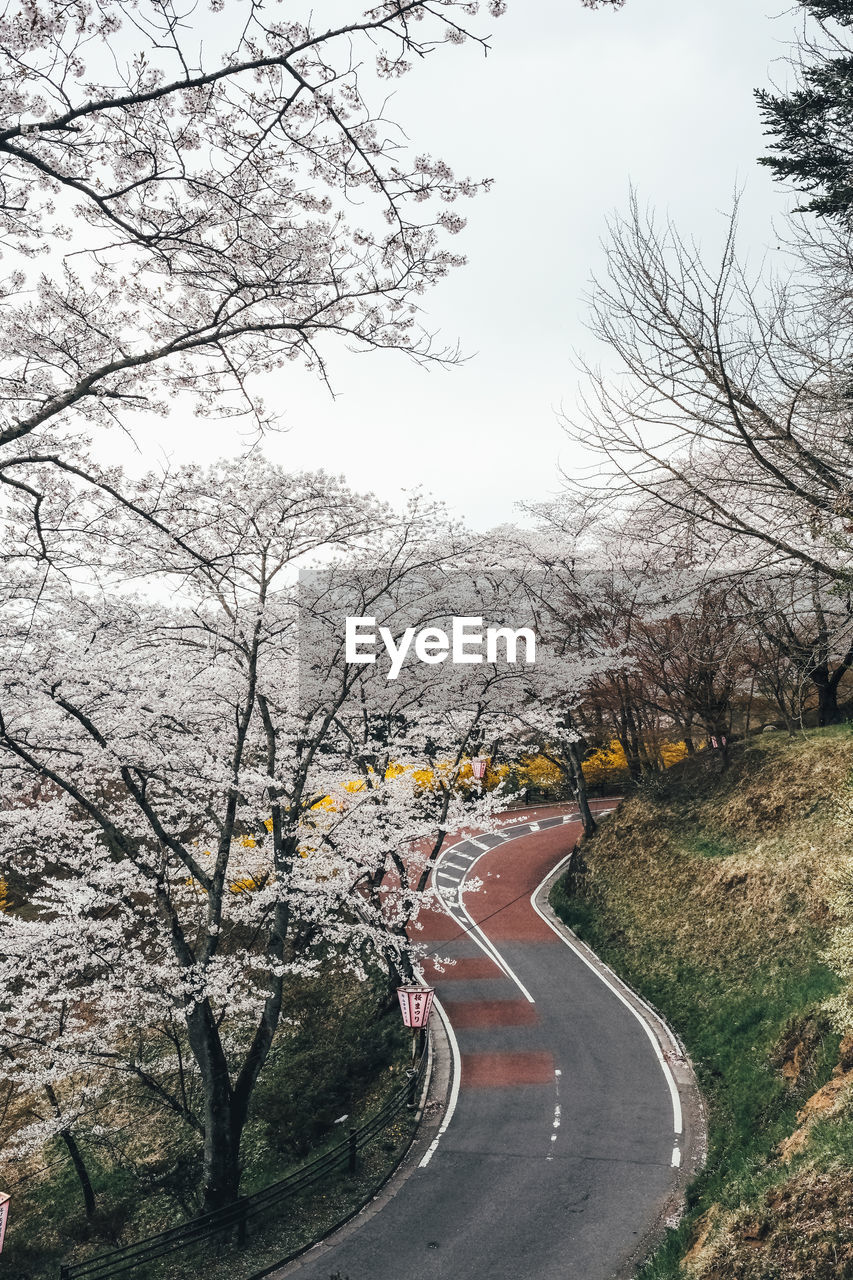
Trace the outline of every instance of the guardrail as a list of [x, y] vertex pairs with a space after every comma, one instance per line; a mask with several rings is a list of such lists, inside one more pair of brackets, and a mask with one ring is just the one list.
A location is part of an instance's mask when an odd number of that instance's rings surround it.
[[142, 1280], [147, 1264], [184, 1250], [194, 1249], [205, 1243], [247, 1245], [251, 1237], [251, 1225], [331, 1173], [345, 1168], [355, 1174], [359, 1153], [380, 1135], [406, 1106], [414, 1106], [426, 1071], [428, 1052], [426, 1048], [405, 1084], [393, 1094], [377, 1112], [360, 1126], [351, 1128], [347, 1137], [328, 1151], [292, 1174], [248, 1196], [241, 1197], [225, 1208], [202, 1215], [151, 1237], [81, 1262], [60, 1265], [59, 1280], [114, 1280], [117, 1276]]

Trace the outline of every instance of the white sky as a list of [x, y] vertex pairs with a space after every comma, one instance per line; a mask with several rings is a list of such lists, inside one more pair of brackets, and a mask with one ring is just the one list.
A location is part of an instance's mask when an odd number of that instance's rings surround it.
[[[740, 246], [756, 264], [774, 241], [772, 223], [793, 202], [754, 161], [766, 150], [751, 90], [785, 76], [784, 63], [797, 17], [769, 7], [769, 0], [629, 0], [621, 11], [583, 9], [578, 0], [511, 0], [508, 15], [493, 24], [493, 48], [487, 59], [472, 45], [441, 51], [398, 85], [390, 113], [403, 123], [415, 149], [444, 157], [458, 173], [495, 178], [493, 191], [461, 207], [469, 226], [450, 246], [466, 254], [470, 262], [424, 299], [429, 327], [470, 356], [463, 368], [424, 370], [395, 352], [354, 356], [339, 346], [329, 365], [337, 398], [294, 366], [268, 381], [264, 395], [285, 412], [286, 433], [268, 438], [267, 455], [291, 469], [318, 467], [345, 474], [352, 485], [398, 501], [402, 489], [421, 483], [479, 529], [515, 518], [514, 502], [545, 498], [558, 487], [557, 462], [570, 470], [572, 457], [555, 417], [560, 403], [571, 404], [577, 385], [573, 351], [595, 354], [585, 322], [584, 290], [602, 255], [600, 243], [607, 213], [626, 204], [628, 186], [708, 247], [717, 244], [735, 187], [744, 187]], [[239, 453], [242, 444], [233, 427], [184, 420], [152, 423], [139, 435], [148, 463], [158, 447], [177, 463]]]

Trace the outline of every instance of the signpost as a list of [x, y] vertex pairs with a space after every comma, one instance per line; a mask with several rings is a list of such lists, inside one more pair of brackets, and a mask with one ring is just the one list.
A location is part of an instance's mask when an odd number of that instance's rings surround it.
[[412, 1068], [409, 1073], [411, 1083], [408, 1107], [415, 1107], [415, 1094], [417, 1078], [417, 1072], [414, 1065], [417, 1057], [418, 1041], [420, 1037], [422, 1048], [425, 1040], [425, 1031], [433, 1003], [434, 989], [421, 985], [411, 984], [397, 989], [404, 1025], [412, 1030]]

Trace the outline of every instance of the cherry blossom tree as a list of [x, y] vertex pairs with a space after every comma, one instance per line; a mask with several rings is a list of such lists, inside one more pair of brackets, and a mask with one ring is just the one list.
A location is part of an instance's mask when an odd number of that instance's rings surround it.
[[812, 571], [791, 571], [772, 574], [746, 574], [738, 584], [735, 597], [754, 639], [750, 658], [759, 691], [769, 698], [790, 730], [802, 723], [810, 702], [814, 702], [817, 722], [821, 726], [838, 722], [842, 718], [838, 700], [853, 661], [853, 614], [849, 591], [841, 592], [835, 584]]
[[[0, 1034], [10, 1079], [52, 1091], [56, 1103], [18, 1136], [23, 1148], [37, 1145], [99, 1111], [107, 1083], [119, 1074], [197, 1131], [204, 1142], [204, 1195], [210, 1208], [233, 1199], [239, 1185], [240, 1143], [250, 1101], [281, 1020], [283, 983], [329, 962], [357, 968], [374, 958], [408, 972], [412, 948], [405, 929], [432, 896], [427, 874], [446, 832], [491, 810], [492, 798], [473, 808], [464, 777], [470, 745], [506, 721], [504, 686], [497, 672], [455, 673], [444, 688], [421, 663], [390, 682], [384, 669], [344, 662], [342, 608], [399, 620], [404, 605], [435, 621], [457, 604], [459, 587], [440, 600], [441, 581], [459, 582], [466, 549], [462, 532], [421, 498], [400, 514], [322, 474], [291, 476], [259, 461], [184, 470], [128, 491], [152, 519], [130, 520], [126, 506], [98, 513], [75, 563], [68, 543], [84, 541], [79, 511], [71, 535], [61, 524], [65, 494], [45, 506], [48, 560], [26, 555], [29, 529], [16, 534], [3, 593], [0, 669], [0, 775], [4, 858], [27, 892], [30, 912], [1, 917], [3, 978], [15, 998], [4, 1012]], [[158, 1027], [166, 1048], [159, 1064], [141, 1059], [133, 1027]], [[298, 588], [293, 573], [311, 555], [321, 562]], [[197, 1080], [200, 1106], [187, 1093], [187, 1078]]]
[[454, 352], [434, 345], [420, 312], [423, 292], [464, 260], [446, 241], [465, 226], [457, 205], [489, 184], [457, 175], [425, 145], [411, 147], [399, 122], [388, 114], [387, 86], [427, 56], [447, 56], [467, 41], [487, 51], [489, 36], [482, 19], [501, 16], [504, 0], [490, 0], [481, 16], [472, 0], [383, 0], [360, 13], [347, 6], [323, 28], [308, 6], [213, 0], [201, 8], [168, 0], [48, 3], [43, 0], [15, 0], [0, 16], [0, 81], [6, 116], [0, 131], [0, 227], [5, 269], [0, 327], [4, 394], [0, 425], [0, 482], [20, 488], [19, 471], [34, 456], [103, 480], [86, 447], [86, 435], [104, 426], [128, 430], [146, 415], [178, 411], [247, 416], [259, 431], [277, 416], [260, 395], [257, 376], [301, 361], [325, 378], [332, 341], [343, 337], [358, 350], [397, 349], [421, 360], [453, 360]]
[[506, 567], [503, 576], [516, 584], [515, 594], [523, 596], [542, 644], [542, 654], [529, 678], [529, 696], [514, 710], [517, 740], [555, 767], [568, 785], [577, 802], [585, 836], [592, 837], [597, 825], [589, 803], [583, 760], [591, 744], [584, 710], [601, 682], [627, 680], [630, 664], [622, 629], [627, 614], [625, 564], [611, 553], [594, 516], [581, 507], [559, 501], [527, 506], [540, 525], [537, 530], [499, 529], [495, 545]]

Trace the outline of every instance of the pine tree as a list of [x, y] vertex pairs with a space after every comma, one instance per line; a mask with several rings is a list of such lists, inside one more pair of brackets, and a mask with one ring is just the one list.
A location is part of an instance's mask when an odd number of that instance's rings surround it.
[[767, 135], [775, 139], [769, 146], [775, 155], [761, 157], [758, 162], [769, 167], [778, 179], [789, 181], [811, 197], [799, 210], [849, 222], [853, 219], [853, 18], [853, 0], [799, 0], [803, 10], [820, 25], [821, 38], [803, 43], [798, 86], [789, 92], [777, 95], [763, 89], [755, 91]]

